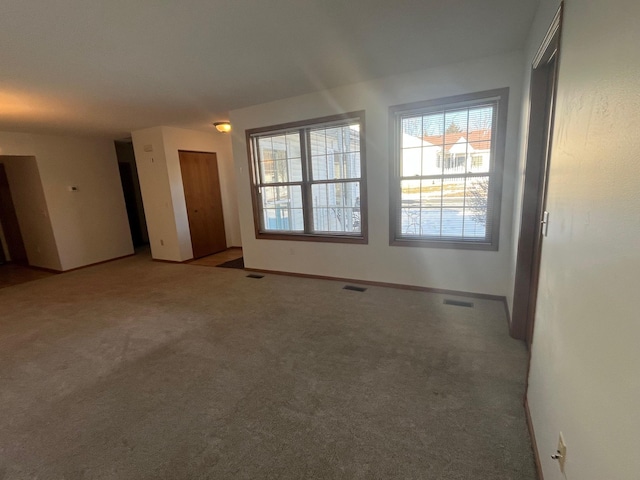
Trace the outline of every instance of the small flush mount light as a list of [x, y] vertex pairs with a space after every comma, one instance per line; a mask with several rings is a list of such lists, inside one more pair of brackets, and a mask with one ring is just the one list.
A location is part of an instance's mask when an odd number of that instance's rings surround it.
[[226, 122], [216, 122], [213, 124], [218, 131], [222, 133], [229, 133], [231, 130], [231, 125], [228, 121]]

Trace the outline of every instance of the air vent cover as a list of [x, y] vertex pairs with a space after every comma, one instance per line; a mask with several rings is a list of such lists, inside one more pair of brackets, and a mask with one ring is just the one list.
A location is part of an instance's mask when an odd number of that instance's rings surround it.
[[264, 275], [254, 274], [250, 274], [245, 277], [249, 278], [258, 279], [264, 278]]
[[450, 299], [445, 299], [443, 303], [447, 305], [459, 306], [472, 308], [475, 305], [471, 302], [458, 300]]
[[348, 290], [359, 292], [364, 292], [368, 289], [366, 288], [353, 285], [345, 285], [343, 288], [343, 289]]

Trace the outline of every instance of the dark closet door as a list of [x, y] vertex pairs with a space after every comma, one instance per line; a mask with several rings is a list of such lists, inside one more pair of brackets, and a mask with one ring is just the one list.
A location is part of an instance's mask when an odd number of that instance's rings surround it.
[[198, 258], [222, 251], [227, 249], [220, 186], [216, 154], [203, 152], [179, 151], [180, 164], [194, 258]]

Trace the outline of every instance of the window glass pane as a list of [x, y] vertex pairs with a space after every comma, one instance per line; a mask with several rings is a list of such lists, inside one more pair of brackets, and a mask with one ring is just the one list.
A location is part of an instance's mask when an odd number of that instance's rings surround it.
[[444, 133], [445, 129], [444, 120], [444, 111], [433, 112], [422, 117], [423, 125], [423, 140], [429, 144], [429, 145], [440, 146], [444, 143]]
[[420, 208], [421, 192], [421, 180], [402, 180], [401, 183], [401, 199], [402, 207], [405, 208], [409, 207]]
[[463, 230], [464, 208], [442, 208], [442, 219], [441, 236], [446, 237], [450, 237], [461, 238], [462, 236]]
[[[348, 148], [345, 148], [343, 134], [343, 127], [333, 127], [324, 129], [326, 148], [327, 154], [332, 153], [348, 151]], [[312, 129], [312, 136], [314, 132]]]
[[421, 212], [421, 236], [427, 236], [436, 237], [440, 236], [441, 228], [443, 217], [443, 211], [439, 208], [424, 208]]
[[418, 147], [408, 147], [402, 149], [401, 154], [402, 171], [401, 175], [404, 177], [418, 176], [421, 175], [422, 148]]
[[314, 231], [321, 232], [361, 233], [360, 202], [360, 182], [347, 182], [345, 183], [338, 183], [316, 184], [312, 185], [312, 198]]
[[324, 130], [311, 130], [309, 137], [309, 142], [312, 156], [319, 155], [326, 155], [326, 135], [324, 135]]
[[262, 181], [264, 184], [302, 181], [302, 164], [300, 156], [300, 145], [299, 134], [288, 133], [288, 134], [258, 138], [258, 144], [260, 164], [260, 170]]
[[309, 140], [311, 145], [312, 159], [312, 180], [326, 180], [350, 178], [360, 178], [361, 171], [360, 162], [360, 138], [359, 125], [355, 123], [342, 126], [311, 129], [309, 133]]
[[445, 139], [445, 144], [454, 144], [465, 140], [467, 132], [468, 113], [468, 109], [459, 109], [457, 110], [450, 110], [445, 113], [444, 117]]
[[313, 176], [315, 180], [325, 180], [329, 179], [329, 167], [326, 155], [312, 155], [312, 166]]
[[416, 116], [414, 117], [407, 117], [402, 119], [401, 142], [401, 149], [420, 148], [423, 142], [422, 137], [422, 116]]
[[280, 186], [264, 187], [260, 189], [261, 193], [263, 216], [263, 223], [265, 231], [304, 231], [304, 225], [303, 208], [301, 190], [301, 186], [295, 185], [293, 186]]
[[436, 206], [440, 207], [442, 204], [442, 179], [426, 179], [421, 182], [420, 206], [425, 207], [432, 207]]
[[402, 236], [449, 238], [484, 238], [486, 233], [487, 209], [489, 177], [468, 177], [463, 176], [454, 178], [414, 180], [401, 180], [401, 212], [400, 227]]
[[469, 110], [468, 119], [469, 141], [473, 141], [472, 134], [478, 131], [491, 131], [493, 123], [494, 109], [494, 105], [486, 105], [470, 108]]
[[443, 206], [465, 206], [465, 185], [466, 187], [465, 177], [459, 177], [457, 178], [448, 178], [443, 180], [442, 201]]
[[490, 131], [486, 134], [482, 131], [475, 135], [476, 138], [483, 135], [487, 135], [487, 139], [484, 141], [470, 142], [468, 145], [468, 149], [470, 157], [469, 171], [474, 173], [489, 172], [491, 164], [491, 133]]
[[489, 187], [490, 177], [486, 176], [487, 177], [481, 177], [469, 178], [467, 185], [466, 204], [467, 210], [466, 214], [470, 215], [479, 226], [486, 227], [487, 221], [487, 216], [489, 193]]
[[[401, 149], [401, 174], [403, 177], [435, 175], [442, 173], [443, 164], [441, 156], [442, 146], [429, 146], [426, 142], [418, 141], [412, 143], [419, 146], [410, 146]], [[409, 142], [404, 143], [409, 145]]]
[[360, 154], [359, 152], [349, 152], [345, 153], [338, 153], [334, 154], [332, 160], [330, 154], [328, 158], [328, 162], [332, 161], [333, 165], [332, 171], [335, 176], [329, 178], [342, 179], [349, 179], [360, 178], [361, 173]]
[[401, 148], [409, 148], [419, 146], [420, 140], [422, 133], [422, 116], [413, 116], [411, 117], [406, 117], [401, 119]]
[[406, 207], [402, 206], [401, 211], [400, 228], [403, 236], [413, 236], [418, 237], [422, 235], [420, 223], [421, 219], [421, 210], [422, 209], [410, 206]]
[[442, 154], [443, 147], [439, 146], [422, 147], [422, 175], [427, 176], [441, 174], [443, 169]]
[[464, 227], [463, 238], [484, 238], [486, 235], [487, 211], [486, 209], [473, 207], [475, 208], [466, 208], [464, 211]]
[[300, 143], [300, 136], [299, 132], [294, 132], [286, 134], [287, 149], [287, 154], [289, 158], [301, 158]]
[[442, 209], [438, 207], [432, 208], [427, 207], [425, 208], [410, 207], [406, 208], [402, 208], [401, 217], [401, 229], [403, 236], [416, 237], [440, 237], [442, 217]]

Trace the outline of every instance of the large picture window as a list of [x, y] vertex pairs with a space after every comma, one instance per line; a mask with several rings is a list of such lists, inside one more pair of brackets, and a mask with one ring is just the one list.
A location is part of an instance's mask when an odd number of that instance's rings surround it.
[[247, 131], [251, 169], [254, 218], [257, 238], [308, 240], [365, 243], [367, 238], [366, 191], [364, 168], [364, 111], [348, 114], [251, 130]]
[[498, 250], [500, 210], [508, 89], [501, 89], [425, 102], [391, 107], [390, 120], [392, 129], [391, 222], [391, 245], [443, 247]]

